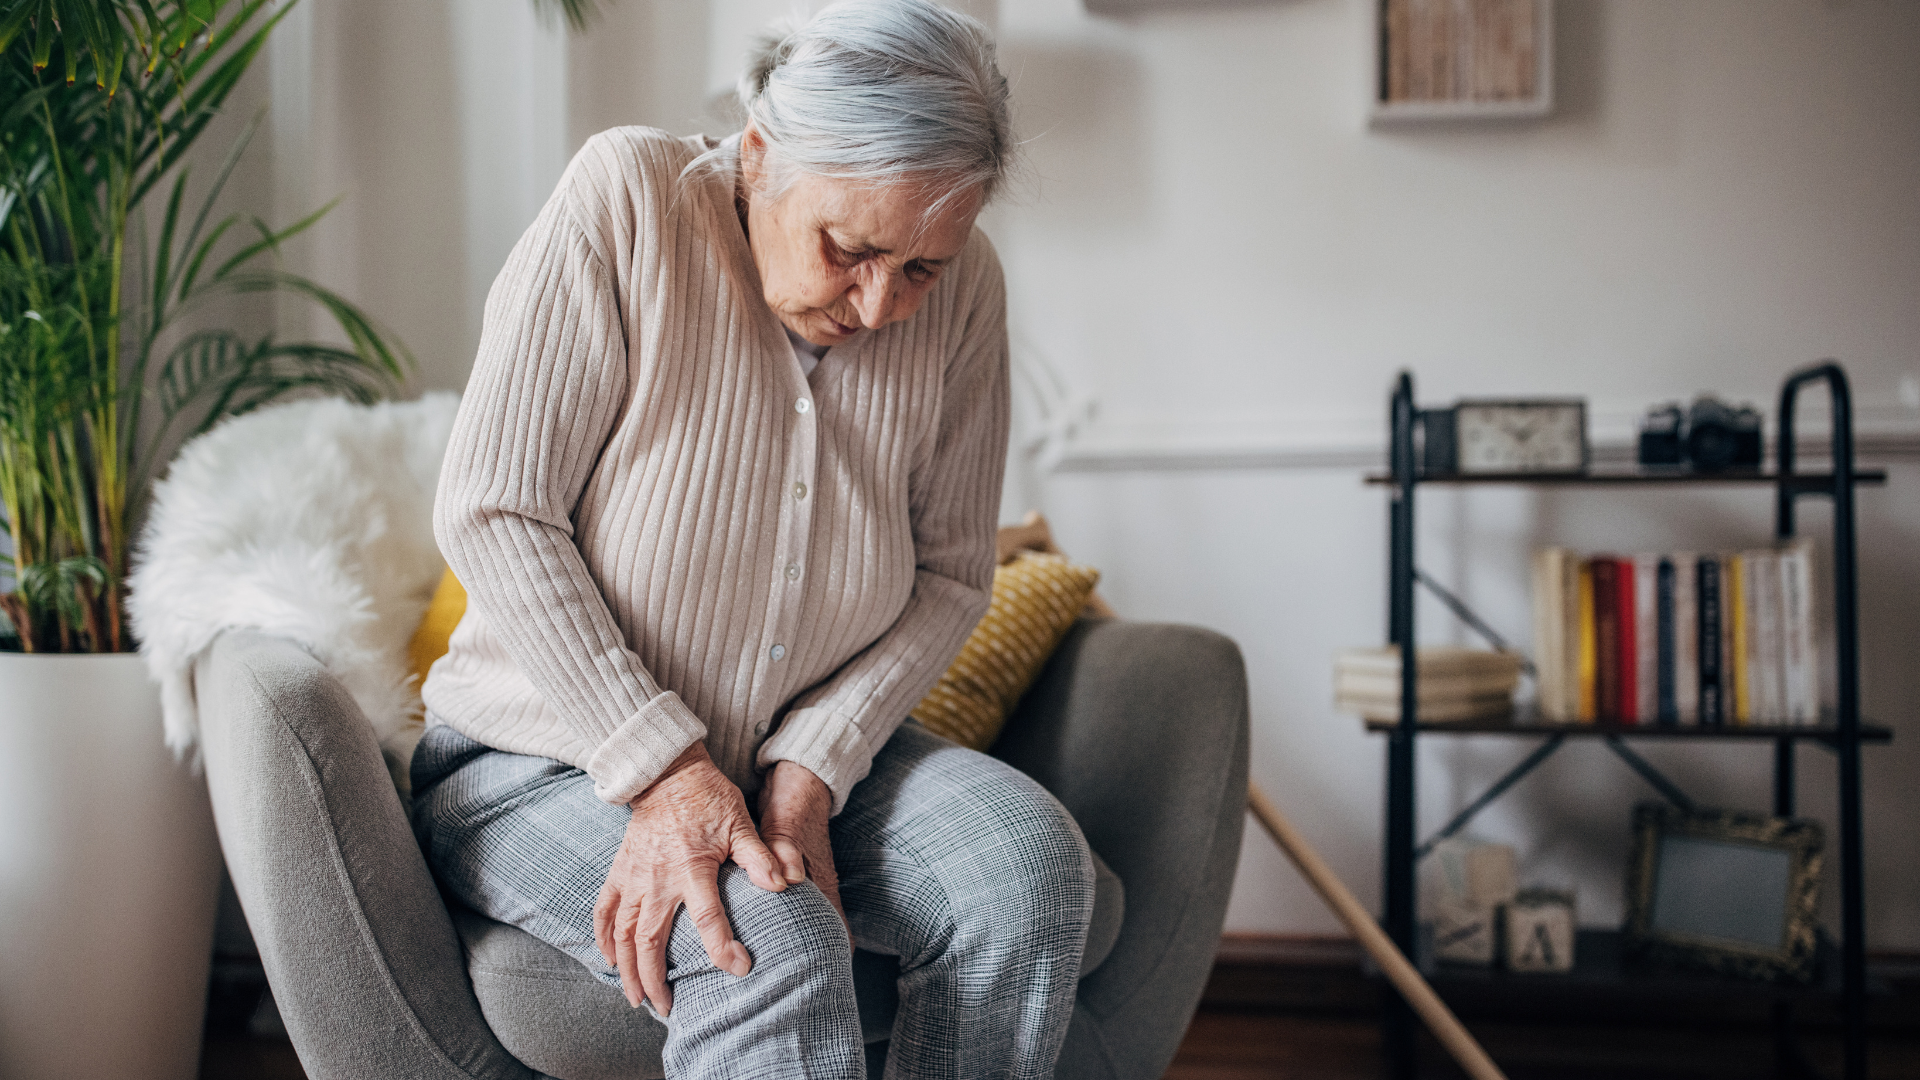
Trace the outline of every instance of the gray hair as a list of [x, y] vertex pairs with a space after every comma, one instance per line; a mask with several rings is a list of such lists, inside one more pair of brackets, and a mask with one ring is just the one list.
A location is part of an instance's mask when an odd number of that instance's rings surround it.
[[[998, 69], [991, 34], [979, 21], [926, 0], [843, 0], [823, 10], [802, 26], [761, 39], [738, 86], [739, 103], [769, 149], [771, 197], [782, 195], [796, 171], [885, 185], [918, 178], [938, 193], [929, 214], [962, 193], [978, 188], [982, 205], [991, 200], [1009, 170], [1014, 152], [1007, 81]], [[688, 165], [687, 170], [737, 176], [739, 140], [730, 139]]]

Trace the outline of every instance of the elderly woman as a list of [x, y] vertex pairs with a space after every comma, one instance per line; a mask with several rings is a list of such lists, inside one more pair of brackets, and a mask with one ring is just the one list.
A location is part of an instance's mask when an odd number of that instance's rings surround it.
[[999, 187], [1011, 149], [1005, 85], [983, 26], [923, 0], [837, 4], [767, 49], [742, 81], [745, 132], [724, 142], [623, 128], [591, 138], [508, 261], [489, 297], [479, 354], [446, 458], [436, 509], [436, 534], [472, 605], [423, 689], [432, 724], [412, 763], [418, 825], [440, 880], [462, 903], [563, 949], [665, 1022], [669, 1076], [864, 1077], [850, 963], [852, 944], [901, 959], [889, 1077], [1050, 1077], [1065, 1034], [1093, 897], [1091, 860], [1075, 822], [1031, 779], [902, 720], [949, 664], [987, 605], [1008, 423], [1008, 354], [1001, 269], [973, 220]]

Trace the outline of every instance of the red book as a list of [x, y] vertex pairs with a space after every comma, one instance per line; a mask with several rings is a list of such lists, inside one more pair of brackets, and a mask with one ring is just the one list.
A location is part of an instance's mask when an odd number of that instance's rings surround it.
[[1621, 716], [1620, 671], [1619, 566], [1619, 561], [1610, 557], [1599, 556], [1592, 559], [1594, 637], [1596, 660], [1596, 705], [1597, 719], [1602, 722], [1618, 722]]
[[1614, 560], [1617, 567], [1617, 594], [1616, 617], [1619, 641], [1617, 652], [1619, 668], [1619, 721], [1624, 724], [1638, 724], [1637, 645], [1637, 626], [1635, 565], [1631, 557]]

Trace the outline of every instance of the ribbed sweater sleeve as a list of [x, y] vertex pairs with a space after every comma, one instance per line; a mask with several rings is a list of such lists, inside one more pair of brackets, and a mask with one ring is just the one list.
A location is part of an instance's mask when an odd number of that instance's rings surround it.
[[471, 605], [574, 740], [591, 750], [583, 764], [601, 799], [623, 803], [643, 791], [684, 749], [706, 735], [706, 728], [674, 692], [663, 690], [628, 646], [574, 537], [575, 508], [628, 398], [626, 339], [613, 275], [569, 208], [569, 185], [565, 181], [512, 253], [489, 295], [476, 363], [453, 431], [436, 499], [435, 534], [451, 568], [468, 590]]
[[995, 560], [995, 538], [1010, 423], [1009, 357], [1003, 276], [989, 245], [977, 239], [970, 267], [976, 268], [963, 334], [942, 379], [938, 423], [915, 458], [908, 482], [908, 505], [915, 560], [913, 585], [905, 609], [888, 629], [828, 678], [801, 695], [759, 752], [757, 764], [764, 769], [781, 760], [793, 760], [815, 773], [832, 790], [834, 815], [843, 808], [851, 790], [868, 773], [872, 757], [945, 671], [989, 606]]

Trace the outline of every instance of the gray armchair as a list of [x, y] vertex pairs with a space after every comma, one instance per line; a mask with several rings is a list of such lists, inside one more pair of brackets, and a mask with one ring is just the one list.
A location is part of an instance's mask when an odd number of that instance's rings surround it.
[[[375, 1077], [594, 1080], [660, 1077], [661, 1026], [564, 955], [520, 931], [445, 904], [420, 853], [369, 726], [338, 681], [296, 644], [259, 633], [231, 630], [216, 640], [194, 669], [206, 767], [222, 848], [289, 1034], [312, 1080]], [[1247, 777], [1247, 703], [1243, 663], [1232, 641], [1191, 627], [1102, 620], [1078, 623], [1024, 701], [992, 752], [1042, 782], [1074, 814], [1101, 863], [1094, 929], [1058, 1077], [1158, 1078], [1172, 1058], [1199, 998], [1218, 940], [1240, 844]], [[856, 981], [872, 1076], [878, 1077], [894, 1006], [894, 959], [857, 953]]]

